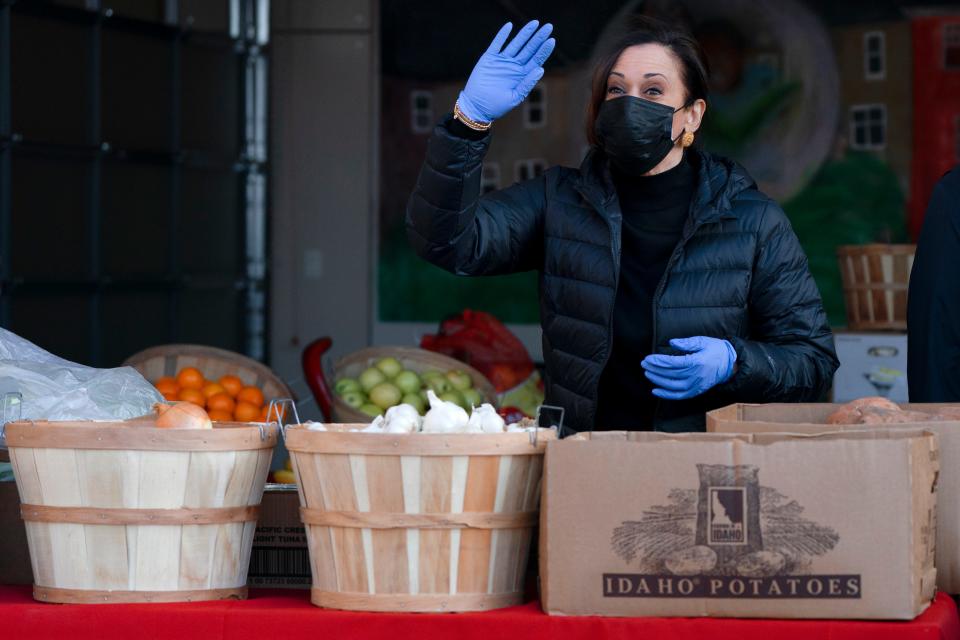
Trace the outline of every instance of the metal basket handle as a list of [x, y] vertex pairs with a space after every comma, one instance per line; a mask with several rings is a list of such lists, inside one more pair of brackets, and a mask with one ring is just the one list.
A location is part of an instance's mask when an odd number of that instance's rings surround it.
[[0, 444], [5, 445], [5, 429], [8, 422], [20, 421], [22, 408], [22, 394], [19, 392], [8, 392], [0, 396]]
[[279, 427], [281, 435], [285, 441], [286, 435], [286, 430], [289, 424], [285, 425], [283, 419], [286, 414], [285, 412], [281, 412], [281, 408], [288, 405], [294, 418], [293, 424], [300, 424], [300, 421], [295, 401], [290, 398], [272, 399], [268, 407], [267, 416], [267, 423], [273, 422], [272, 417], [276, 417], [276, 421]]
[[538, 441], [538, 436], [542, 412], [545, 409], [559, 412], [559, 419], [558, 423], [554, 425], [550, 425], [550, 429], [554, 430], [562, 437], [564, 426], [565, 411], [564, 407], [559, 406], [542, 404], [537, 407], [535, 418], [535, 428], [531, 431], [530, 440], [531, 444], [536, 446]]

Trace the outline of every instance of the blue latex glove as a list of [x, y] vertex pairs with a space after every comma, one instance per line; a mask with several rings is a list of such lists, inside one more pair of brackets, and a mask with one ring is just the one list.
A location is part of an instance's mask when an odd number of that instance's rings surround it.
[[503, 47], [512, 30], [512, 23], [505, 23], [475, 66], [458, 100], [460, 108], [467, 117], [478, 122], [491, 122], [501, 117], [522, 102], [544, 74], [542, 66], [554, 49], [555, 40], [549, 37], [553, 27], [549, 23], [538, 30], [539, 21], [532, 21], [523, 27], [511, 42]]
[[688, 355], [672, 356], [657, 354], [647, 356], [641, 363], [647, 378], [658, 387], [653, 390], [653, 394], [661, 398], [671, 400], [682, 400], [695, 397], [732, 378], [737, 357], [736, 351], [727, 340], [699, 336], [690, 338], [670, 340], [670, 345], [680, 351], [686, 351]]

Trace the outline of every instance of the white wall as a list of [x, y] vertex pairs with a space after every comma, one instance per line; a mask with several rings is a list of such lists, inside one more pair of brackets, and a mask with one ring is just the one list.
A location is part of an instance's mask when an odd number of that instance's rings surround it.
[[[304, 346], [317, 337], [330, 334], [336, 339], [332, 353], [336, 357], [368, 345], [371, 332], [373, 218], [376, 207], [376, 114], [379, 67], [375, 2], [371, 0], [273, 0], [271, 16], [271, 251], [270, 347], [272, 368], [291, 385], [302, 401], [312, 397], [304, 382], [299, 357]], [[318, 418], [314, 402], [301, 402], [301, 418]]]

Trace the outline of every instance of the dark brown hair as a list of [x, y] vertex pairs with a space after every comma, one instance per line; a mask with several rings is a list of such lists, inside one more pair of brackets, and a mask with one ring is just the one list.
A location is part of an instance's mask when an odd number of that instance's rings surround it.
[[686, 91], [685, 106], [699, 99], [707, 100], [709, 68], [706, 57], [700, 45], [690, 32], [684, 28], [673, 26], [656, 19], [644, 16], [636, 18], [632, 21], [627, 32], [602, 53], [595, 63], [591, 86], [591, 96], [587, 111], [586, 122], [586, 134], [588, 142], [594, 147], [597, 143], [594, 126], [600, 108], [606, 98], [608, 78], [621, 54], [629, 47], [646, 44], [659, 44], [669, 49], [680, 62], [682, 78]]

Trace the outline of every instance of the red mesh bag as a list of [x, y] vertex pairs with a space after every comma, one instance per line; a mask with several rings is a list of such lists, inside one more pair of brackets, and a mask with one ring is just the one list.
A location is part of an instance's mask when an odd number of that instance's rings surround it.
[[450, 317], [441, 322], [438, 333], [434, 335], [424, 335], [421, 340], [421, 348], [445, 354], [466, 363], [480, 371], [494, 386], [499, 394], [524, 382], [534, 370], [534, 365], [525, 347], [515, 335], [496, 317], [486, 312], [465, 310], [460, 314]]

